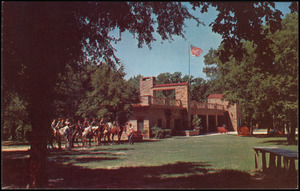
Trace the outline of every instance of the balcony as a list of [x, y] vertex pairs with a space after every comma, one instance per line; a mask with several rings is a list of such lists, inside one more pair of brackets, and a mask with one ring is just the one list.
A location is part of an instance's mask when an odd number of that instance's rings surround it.
[[[144, 96], [140, 96], [140, 105], [148, 106], [151, 105], [161, 106], [176, 107], [183, 107], [183, 105], [181, 101], [179, 100], [172, 99], [160, 97]], [[224, 105], [222, 105], [214, 103], [198, 102], [192, 101], [190, 107], [191, 105], [191, 109], [202, 109], [219, 110], [224, 110]]]
[[224, 105], [222, 105], [214, 103], [198, 102], [192, 101], [191, 104], [191, 109], [207, 109], [220, 110], [224, 110]]
[[159, 97], [147, 96], [140, 96], [141, 105], [152, 105], [165, 106], [182, 107], [182, 102], [179, 100], [172, 99]]

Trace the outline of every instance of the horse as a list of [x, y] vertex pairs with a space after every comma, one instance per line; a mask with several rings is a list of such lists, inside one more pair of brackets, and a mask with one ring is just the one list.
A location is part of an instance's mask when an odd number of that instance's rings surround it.
[[[93, 137], [94, 133], [98, 131], [99, 126], [90, 126], [84, 129], [84, 130], [81, 134], [79, 128], [77, 125], [77, 130], [75, 131], [77, 131], [73, 138], [73, 140], [80, 139], [81, 139], [82, 145], [83, 147], [87, 141], [87, 137], [89, 140], [89, 146], [91, 146], [91, 140]], [[78, 146], [78, 141], [77, 144]]]
[[111, 138], [114, 145], [114, 136], [117, 135], [118, 140], [118, 144], [120, 144], [121, 137], [124, 130], [126, 130], [126, 126], [124, 125], [118, 126], [120, 125], [113, 125], [110, 131], [110, 132], [112, 136]]
[[82, 138], [82, 133], [79, 125], [77, 123], [74, 127], [74, 129], [72, 135], [72, 140], [71, 147], [74, 147], [74, 142], [78, 143], [77, 144], [77, 147], [79, 147], [78, 139], [81, 139], [82, 145], [83, 147], [84, 143], [84, 142]]
[[55, 134], [56, 134], [56, 130], [51, 128], [50, 127], [48, 134], [49, 132], [47, 139], [48, 144], [48, 148], [49, 150], [52, 146], [52, 150], [53, 149], [57, 148], [54, 146], [54, 140], [56, 139]]
[[61, 141], [67, 139], [67, 129], [70, 127], [66, 126], [65, 127], [58, 129], [54, 130], [54, 132], [53, 132], [55, 136], [55, 138], [58, 144], [59, 149], [61, 149]]
[[105, 134], [104, 132], [107, 132], [105, 131], [106, 127], [106, 124], [100, 124], [100, 125], [95, 133], [97, 133], [96, 137], [97, 137], [98, 146], [99, 145], [101, 145], [101, 140], [103, 136], [104, 140], [105, 142], [105, 136], [104, 138]]
[[[113, 125], [113, 123], [111, 122], [107, 122], [109, 123], [105, 123], [105, 125], [104, 125], [102, 134], [104, 139], [104, 141], [103, 139], [104, 143], [107, 137], [107, 142], [110, 142], [110, 138], [111, 132], [110, 131]], [[101, 142], [101, 139], [100, 140]]]
[[[116, 123], [109, 122], [105, 124], [105, 128], [103, 132], [104, 140], [104, 142], [107, 137], [107, 141], [110, 142], [111, 142], [112, 139], [112, 141], [113, 145], [115, 143], [114, 140], [114, 136], [117, 135], [118, 139], [118, 144], [120, 144], [120, 142], [121, 136], [124, 130], [125, 128], [126, 130], [126, 126], [121, 126], [121, 127]], [[111, 135], [111, 141], [110, 139], [110, 134]]]

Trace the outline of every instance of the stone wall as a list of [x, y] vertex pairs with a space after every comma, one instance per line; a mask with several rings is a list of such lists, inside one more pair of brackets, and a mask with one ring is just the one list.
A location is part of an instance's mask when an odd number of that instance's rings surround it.
[[181, 100], [183, 107], [186, 108], [188, 107], [188, 86], [178, 86], [177, 88], [176, 86], [175, 93], [175, 99], [177, 100]]
[[223, 100], [220, 98], [209, 98], [208, 101], [208, 103], [216, 103], [222, 105], [224, 105], [224, 109], [227, 111], [228, 111], [229, 118], [232, 124], [234, 132], [235, 130], [236, 132], [238, 128], [243, 122], [243, 118], [241, 109], [238, 104], [229, 105], [229, 101], [226, 101], [224, 98]]
[[[175, 126], [175, 121], [176, 119], [180, 121], [180, 124], [183, 117], [180, 109], [175, 109], [169, 110], [171, 115], [170, 114], [169, 119], [166, 114], [168, 109], [167, 109], [163, 107], [156, 107], [152, 106], [150, 107], [137, 107], [133, 108], [133, 112], [128, 122], [133, 124], [134, 130], [138, 130], [138, 121], [142, 121], [143, 119], [144, 132], [142, 132], [144, 136], [144, 138], [149, 138], [151, 133], [151, 127], [155, 126], [159, 126], [162, 128], [167, 129], [168, 123], [167, 121], [169, 120], [169, 126], [171, 130], [174, 130]], [[161, 121], [161, 125], [159, 124], [159, 120]]]

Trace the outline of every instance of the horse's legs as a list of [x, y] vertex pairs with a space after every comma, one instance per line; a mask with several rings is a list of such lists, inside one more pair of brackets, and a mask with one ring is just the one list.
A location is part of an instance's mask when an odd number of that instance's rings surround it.
[[107, 137], [107, 143], [111, 142], [110, 139], [110, 134], [108, 133], [107, 132], [104, 136], [104, 141], [105, 141]]
[[91, 148], [91, 143], [92, 135], [87, 135], [87, 139], [89, 140], [88, 143], [89, 141], [89, 145]]
[[114, 137], [115, 133], [112, 133], [112, 138], [111, 136], [112, 140], [112, 144], [115, 144], [114, 139]]
[[84, 147], [87, 140], [87, 138], [86, 137], [82, 137], [82, 147]]
[[122, 143], [120, 142], [121, 138], [121, 135], [123, 134], [118, 134], [118, 144]]
[[98, 145], [102, 145], [101, 144], [102, 133], [100, 133], [99, 131], [98, 138]]
[[108, 142], [111, 142], [110, 136], [111, 134], [110, 133], [106, 136], [108, 136]]
[[61, 148], [61, 139], [60, 135], [57, 139], [58, 147], [60, 150]]

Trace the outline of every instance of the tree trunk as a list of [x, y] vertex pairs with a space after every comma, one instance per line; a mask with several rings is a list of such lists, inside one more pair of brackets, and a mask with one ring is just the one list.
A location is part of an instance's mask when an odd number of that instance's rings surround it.
[[288, 138], [289, 145], [290, 144], [294, 144], [298, 143], [296, 141], [296, 135], [295, 130], [296, 132], [296, 127], [298, 127], [297, 120], [297, 115], [293, 114], [292, 114], [291, 118], [290, 127]]
[[47, 146], [46, 139], [44, 139], [40, 138], [43, 136], [36, 134], [38, 133], [33, 133], [36, 131], [36, 128], [32, 128], [35, 129], [35, 130], [32, 131], [31, 143], [30, 158], [30, 172], [29, 170], [30, 178], [30, 183], [29, 183], [31, 188], [47, 188], [48, 184], [48, 179], [46, 170], [47, 162]]
[[251, 119], [250, 124], [250, 136], [254, 135], [253, 134], [253, 124]]
[[[31, 145], [29, 165], [29, 173], [30, 179], [29, 186], [32, 188], [48, 188], [47, 161], [47, 151], [48, 129], [50, 127], [53, 108], [51, 107], [52, 99], [50, 95], [49, 91], [46, 90], [45, 86], [38, 86], [41, 88], [34, 89], [32, 91], [29, 109], [29, 115], [31, 123], [32, 128], [31, 137]], [[41, 94], [38, 90], [42, 92], [46, 92], [48, 93]]]

